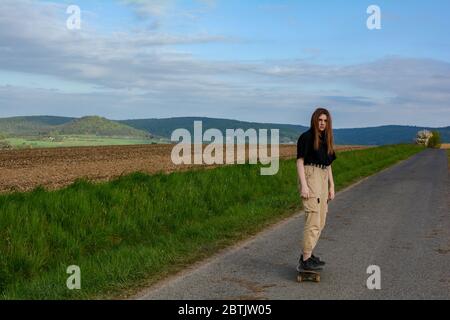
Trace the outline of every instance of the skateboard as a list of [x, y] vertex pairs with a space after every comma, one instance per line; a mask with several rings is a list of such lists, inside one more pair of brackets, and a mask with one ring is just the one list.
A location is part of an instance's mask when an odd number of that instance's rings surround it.
[[298, 270], [297, 280], [298, 282], [311, 281], [319, 283], [320, 281], [320, 273], [316, 271], [300, 270], [299, 272]]

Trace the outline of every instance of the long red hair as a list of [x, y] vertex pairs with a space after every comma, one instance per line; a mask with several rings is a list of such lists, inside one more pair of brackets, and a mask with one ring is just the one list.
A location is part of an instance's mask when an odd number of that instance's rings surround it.
[[319, 117], [324, 113], [327, 117], [327, 123], [325, 131], [327, 148], [329, 155], [333, 154], [334, 150], [334, 142], [332, 126], [332, 118], [329, 111], [327, 109], [319, 107], [314, 112], [311, 118], [311, 127], [314, 137], [314, 149], [317, 150], [319, 149], [320, 136], [319, 123]]

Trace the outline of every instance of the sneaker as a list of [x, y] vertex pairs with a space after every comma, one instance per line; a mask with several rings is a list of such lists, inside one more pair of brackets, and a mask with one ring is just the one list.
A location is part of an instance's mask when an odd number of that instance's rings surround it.
[[322, 266], [324, 266], [326, 263], [324, 261], [320, 260], [320, 258], [313, 255], [311, 257], [317, 265]]
[[305, 261], [303, 261], [303, 256], [301, 256], [297, 267], [297, 271], [299, 271], [299, 272], [303, 270], [306, 271], [317, 271], [322, 270], [321, 266], [318, 265], [311, 257]]

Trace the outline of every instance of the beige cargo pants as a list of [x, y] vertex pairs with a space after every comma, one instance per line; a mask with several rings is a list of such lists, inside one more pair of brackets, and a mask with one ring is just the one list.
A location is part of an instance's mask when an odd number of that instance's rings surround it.
[[328, 170], [313, 166], [305, 165], [305, 175], [307, 184], [310, 192], [310, 197], [307, 199], [302, 197], [305, 214], [305, 221], [303, 235], [303, 253], [306, 254], [312, 253], [317, 243], [323, 229], [325, 225], [328, 208]]

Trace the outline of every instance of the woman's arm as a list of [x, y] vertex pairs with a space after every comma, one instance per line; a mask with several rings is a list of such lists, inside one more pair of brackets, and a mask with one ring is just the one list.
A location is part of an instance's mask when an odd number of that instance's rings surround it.
[[297, 166], [298, 178], [300, 182], [301, 188], [300, 190], [299, 188], [299, 192], [302, 198], [309, 198], [309, 189], [307, 185], [305, 174], [304, 162], [304, 158], [299, 158], [297, 161]]
[[329, 200], [333, 200], [335, 198], [334, 183], [333, 175], [332, 170], [332, 165], [328, 166], [328, 175], [329, 193], [329, 197], [328, 195]]

